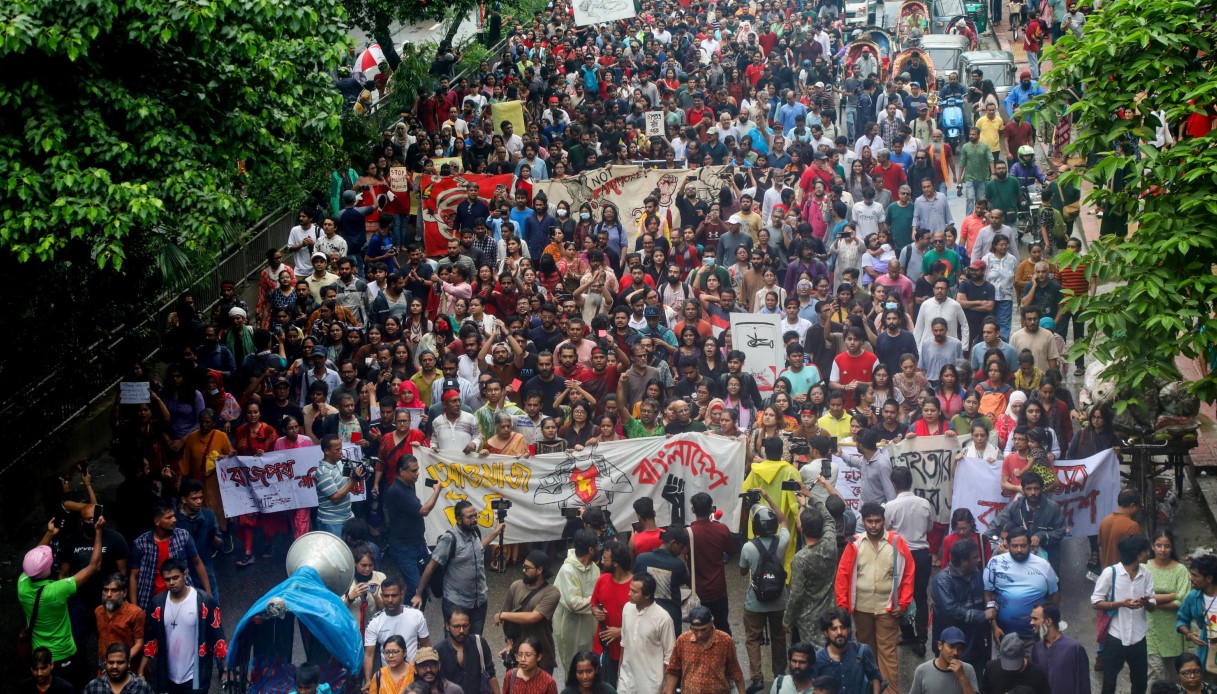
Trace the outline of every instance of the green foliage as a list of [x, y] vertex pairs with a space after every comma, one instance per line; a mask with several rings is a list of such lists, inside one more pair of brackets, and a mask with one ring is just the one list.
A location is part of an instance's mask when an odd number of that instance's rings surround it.
[[[53, 3], [48, 0], [11, 0], [0, 7], [0, 65], [7, 77], [0, 85], [0, 245], [21, 261], [52, 261], [74, 243], [83, 244], [98, 267], [120, 269], [149, 230], [168, 224], [190, 231], [179, 240], [186, 252], [213, 250], [224, 237], [224, 224], [249, 222], [263, 211], [245, 189], [250, 181], [301, 178], [310, 148], [338, 145], [340, 100], [327, 72], [340, 63], [348, 40], [339, 28], [344, 16], [340, 0], [307, 0], [298, 4], [263, 0], [101, 0]], [[239, 174], [238, 161], [246, 164], [248, 175]]]
[[482, 62], [492, 60], [494, 56], [490, 49], [475, 39], [467, 42], [461, 49], [461, 56], [456, 66], [456, 72], [473, 72], [477, 70]]
[[[1083, 39], [1064, 38], [1046, 56], [1055, 64], [1041, 81], [1049, 93], [1035, 102], [1042, 116], [1071, 113], [1079, 136], [1067, 153], [1083, 157], [1092, 152], [1104, 154], [1099, 163], [1079, 175], [1096, 186], [1088, 201], [1102, 204], [1108, 213], [1124, 211], [1137, 228], [1127, 241], [1110, 235], [1093, 244], [1084, 258], [1065, 258], [1072, 264], [1083, 262], [1102, 284], [1115, 284], [1095, 298], [1073, 300], [1091, 330], [1070, 349], [1074, 355], [1088, 353], [1109, 365], [1105, 375], [1134, 395], [1153, 385], [1154, 379], [1179, 379], [1175, 357], [1209, 359], [1217, 350], [1217, 278], [1212, 270], [1217, 260], [1217, 236], [1211, 225], [1217, 210], [1217, 136], [1184, 140], [1163, 152], [1142, 144], [1140, 160], [1114, 153], [1116, 141], [1127, 137], [1153, 140], [1157, 120], [1150, 114], [1162, 108], [1174, 130], [1189, 114], [1188, 100], [1212, 105], [1215, 92], [1213, 8], [1176, 0], [1113, 0], [1089, 18]], [[1217, 399], [1217, 375], [1210, 375], [1192, 385], [1191, 391], [1207, 402]], [[1127, 188], [1115, 193], [1110, 185], [1113, 175], [1127, 171]], [[1131, 118], [1116, 118], [1117, 109], [1131, 110]]]

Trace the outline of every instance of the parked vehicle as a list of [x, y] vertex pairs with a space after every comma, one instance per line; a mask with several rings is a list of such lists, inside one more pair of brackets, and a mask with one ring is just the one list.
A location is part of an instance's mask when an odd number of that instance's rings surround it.
[[964, 106], [964, 100], [954, 96], [942, 102], [939, 117], [939, 124], [946, 140], [956, 150], [962, 143], [965, 125]]
[[962, 82], [965, 78], [970, 82], [970, 74], [975, 69], [980, 69], [985, 79], [992, 80], [999, 98], [1004, 100], [1016, 83], [1016, 72], [1013, 53], [1006, 51], [984, 50], [967, 52], [960, 55], [959, 70]]
[[945, 33], [948, 25], [952, 19], [960, 15], [968, 14], [964, 0], [933, 0], [930, 9], [931, 16], [930, 23], [930, 33], [939, 34]]
[[871, 25], [883, 25], [885, 18], [881, 0], [864, 0], [859, 2], [846, 2], [843, 17], [844, 25], [851, 27], [859, 27]]
[[969, 40], [963, 36], [943, 34], [932, 34], [922, 38], [921, 47], [928, 55], [941, 79], [945, 80], [946, 74], [952, 71], [958, 71], [960, 56], [969, 49]]

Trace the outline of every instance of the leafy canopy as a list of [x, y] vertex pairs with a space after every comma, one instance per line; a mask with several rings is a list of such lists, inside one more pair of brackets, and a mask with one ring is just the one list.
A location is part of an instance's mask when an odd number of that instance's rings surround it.
[[[1217, 278], [1212, 270], [1217, 259], [1217, 235], [1212, 224], [1217, 212], [1217, 152], [1212, 134], [1200, 139], [1182, 139], [1176, 146], [1159, 151], [1151, 145], [1141, 145], [1139, 162], [1132, 153], [1115, 155], [1115, 143], [1122, 139], [1154, 140], [1157, 121], [1152, 112], [1163, 110], [1174, 132], [1192, 111], [1189, 100], [1211, 109], [1217, 89], [1214, 73], [1214, 42], [1217, 38], [1211, 4], [1174, 0], [1110, 0], [1088, 19], [1082, 39], [1064, 38], [1048, 55], [1055, 65], [1042, 79], [1049, 93], [1034, 105], [1047, 114], [1071, 113], [1079, 136], [1067, 152], [1082, 157], [1094, 151], [1107, 155], [1081, 175], [1096, 186], [1089, 200], [1101, 203], [1107, 211], [1127, 212], [1136, 231], [1126, 240], [1111, 235], [1092, 245], [1085, 258], [1066, 257], [1073, 265], [1084, 260], [1089, 273], [1097, 273], [1100, 283], [1115, 283], [1114, 288], [1092, 299], [1072, 301], [1092, 330], [1071, 349], [1074, 355], [1088, 353], [1110, 365], [1104, 374], [1132, 395], [1153, 387], [1154, 379], [1180, 379], [1174, 358], [1205, 359], [1217, 348]], [[1217, 374], [1192, 384], [1191, 391], [1206, 401], [1217, 399]], [[1116, 175], [1125, 175], [1126, 189], [1114, 193], [1110, 183]], [[1121, 108], [1127, 117], [1116, 117]]]
[[305, 149], [339, 143], [340, 98], [326, 73], [339, 64], [349, 41], [341, 29], [343, 10], [340, 0], [67, 0], [8, 0], [0, 10], [0, 180], [0, 248], [10, 250], [20, 261], [53, 260], [71, 241], [85, 242], [98, 266], [120, 268], [127, 254], [124, 244], [138, 241], [140, 231], [168, 225], [188, 231], [182, 243], [191, 250], [213, 249], [229, 223], [249, 221], [262, 210], [242, 192], [247, 177], [301, 177]]

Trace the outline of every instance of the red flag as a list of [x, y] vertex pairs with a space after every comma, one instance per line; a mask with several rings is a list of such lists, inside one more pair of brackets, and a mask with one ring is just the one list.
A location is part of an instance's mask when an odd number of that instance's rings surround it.
[[456, 210], [460, 202], [466, 199], [465, 185], [469, 182], [475, 182], [479, 187], [479, 197], [488, 204], [497, 187], [502, 186], [510, 193], [514, 177], [510, 174], [493, 175], [475, 174], [460, 174], [451, 176], [422, 176], [420, 182], [425, 250], [426, 255], [434, 257], [446, 254], [448, 239], [459, 237], [453, 227]]

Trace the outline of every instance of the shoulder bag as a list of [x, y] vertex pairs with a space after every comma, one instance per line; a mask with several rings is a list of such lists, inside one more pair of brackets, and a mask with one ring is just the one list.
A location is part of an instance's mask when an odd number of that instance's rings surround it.
[[19, 631], [17, 641], [17, 649], [19, 658], [23, 661], [28, 660], [32, 652], [32, 637], [36, 624], [41, 598], [46, 586], [44, 585], [37, 590], [35, 599], [28, 624]]
[[[1095, 635], [1096, 641], [1100, 646], [1104, 644], [1108, 636], [1108, 632], [1115, 610], [1102, 610], [1095, 607]], [[1116, 577], [1114, 564], [1110, 569], [1112, 581], [1108, 596], [1108, 602], [1114, 602], [1115, 586]]]
[[681, 616], [682, 622], [688, 622], [690, 613], [702, 604], [696, 591], [696, 571], [694, 541], [694, 533], [692, 528], [688, 526], [689, 544], [690, 572], [690, 585], [688, 588], [680, 587], [681, 599]]

